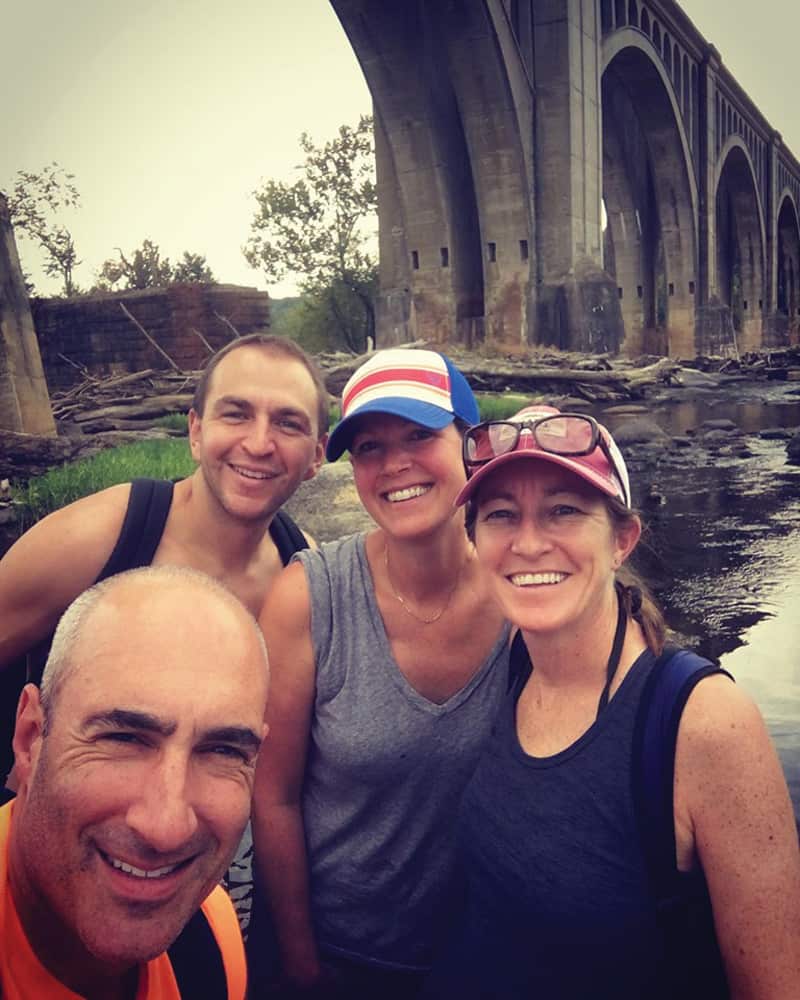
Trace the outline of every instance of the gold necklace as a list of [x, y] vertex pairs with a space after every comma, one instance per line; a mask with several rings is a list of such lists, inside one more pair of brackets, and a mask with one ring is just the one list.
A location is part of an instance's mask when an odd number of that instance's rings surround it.
[[411, 617], [423, 624], [428, 625], [437, 622], [443, 615], [448, 608], [460, 580], [463, 562], [460, 566], [455, 579], [440, 610], [433, 616], [427, 618], [416, 613], [409, 605], [396, 588], [391, 576], [389, 565], [388, 546], [384, 546], [384, 563], [388, 582], [394, 596], [406, 613]]

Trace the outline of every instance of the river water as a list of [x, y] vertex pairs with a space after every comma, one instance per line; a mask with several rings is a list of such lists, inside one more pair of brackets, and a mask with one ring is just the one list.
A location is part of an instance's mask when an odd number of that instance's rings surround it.
[[[760, 438], [759, 432], [770, 428], [800, 428], [800, 397], [797, 385], [766, 383], [728, 385], [723, 400], [716, 394], [690, 401], [648, 404], [647, 416], [673, 435], [685, 435], [708, 420], [731, 419], [746, 433], [735, 441], [750, 451], [749, 458], [732, 454], [724, 433], [719, 451], [698, 445], [672, 452], [662, 461], [641, 458], [635, 445], [629, 454], [635, 498], [638, 478], [640, 502], [648, 526], [639, 567], [658, 595], [669, 622], [687, 645], [720, 662], [754, 698], [762, 711], [784, 767], [799, 824], [800, 813], [800, 468], [786, 463], [786, 441]], [[597, 413], [612, 430], [627, 417]]]

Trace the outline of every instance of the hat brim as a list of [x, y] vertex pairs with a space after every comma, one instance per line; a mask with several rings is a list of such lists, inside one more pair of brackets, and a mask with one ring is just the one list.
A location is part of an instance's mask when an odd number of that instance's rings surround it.
[[545, 461], [567, 469], [592, 485], [605, 494], [617, 498], [627, 505], [622, 487], [615, 480], [579, 461], [577, 457], [559, 455], [530, 448], [523, 448], [494, 458], [485, 465], [478, 468], [469, 479], [456, 498], [455, 505], [461, 506], [473, 498], [476, 492], [487, 477], [500, 468], [512, 462], [525, 459]]
[[335, 461], [349, 448], [360, 418], [369, 414], [383, 414], [400, 417], [432, 430], [441, 430], [454, 421], [455, 417], [454, 413], [436, 405], [402, 397], [387, 397], [366, 403], [339, 422], [330, 434], [326, 450], [326, 459], [331, 462]]

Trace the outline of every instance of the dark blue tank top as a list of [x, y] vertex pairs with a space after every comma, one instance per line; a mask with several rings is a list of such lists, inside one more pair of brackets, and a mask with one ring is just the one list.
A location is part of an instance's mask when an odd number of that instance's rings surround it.
[[642, 691], [656, 658], [645, 651], [631, 668], [613, 699], [588, 731], [566, 750], [547, 758], [532, 758], [521, 749], [515, 727], [516, 693], [508, 695], [489, 745], [465, 793], [460, 815], [460, 848], [469, 890], [462, 920], [428, 986], [427, 996], [540, 1000], [649, 1000], [663, 996], [665, 958], [635, 814], [631, 777], [633, 730]]

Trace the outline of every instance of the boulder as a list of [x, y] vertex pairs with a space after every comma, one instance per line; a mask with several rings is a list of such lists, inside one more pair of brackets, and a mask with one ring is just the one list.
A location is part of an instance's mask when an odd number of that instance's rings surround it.
[[362, 506], [353, 482], [352, 470], [349, 461], [342, 460], [324, 465], [313, 479], [303, 483], [284, 507], [301, 528], [319, 543], [332, 540], [374, 527], [374, 523]]
[[614, 432], [614, 439], [620, 448], [636, 444], [654, 444], [665, 445], [670, 443], [671, 439], [667, 432], [652, 420], [643, 417], [629, 420], [621, 424]]
[[739, 428], [736, 423], [729, 419], [710, 419], [703, 421], [700, 427], [700, 432], [713, 431], [723, 431], [731, 433], [735, 433], [739, 432]]
[[798, 431], [790, 438], [786, 445], [787, 457], [787, 461], [791, 464], [800, 465], [800, 431]]

